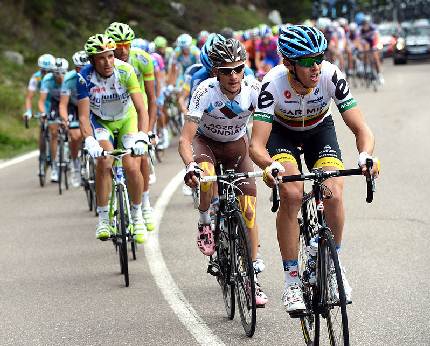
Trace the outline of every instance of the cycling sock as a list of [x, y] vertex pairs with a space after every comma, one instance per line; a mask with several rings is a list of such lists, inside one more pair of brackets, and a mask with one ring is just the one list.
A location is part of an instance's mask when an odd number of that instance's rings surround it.
[[336, 244], [336, 251], [338, 255], [340, 254], [341, 250], [341, 244]]
[[73, 166], [76, 171], [79, 171], [80, 169], [80, 162], [79, 158], [75, 158], [77, 159], [73, 159]]
[[199, 224], [203, 225], [204, 224], [210, 224], [211, 222], [211, 220], [210, 215], [208, 210], [204, 211], [200, 211], [199, 209], [200, 216], [199, 220]]
[[296, 260], [283, 260], [284, 273], [285, 277], [285, 286], [288, 286], [295, 283], [300, 284], [300, 280], [298, 276], [298, 261]]
[[133, 220], [140, 217], [141, 219], [142, 217], [142, 211], [141, 204], [131, 204], [130, 213]]
[[97, 210], [99, 217], [99, 222], [104, 221], [108, 221], [109, 219], [109, 207], [108, 205], [106, 206], [97, 206]]
[[150, 205], [149, 194], [149, 190], [145, 192], [143, 192], [142, 197], [142, 208], [148, 208], [152, 205]]

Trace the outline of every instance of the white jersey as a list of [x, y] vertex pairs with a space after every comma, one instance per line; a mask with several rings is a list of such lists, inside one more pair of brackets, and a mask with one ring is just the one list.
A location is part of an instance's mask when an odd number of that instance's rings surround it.
[[228, 142], [237, 140], [246, 134], [246, 126], [252, 113], [256, 107], [261, 84], [256, 79], [243, 79], [241, 83], [241, 91], [233, 100], [229, 100], [227, 97], [220, 89], [219, 83], [216, 78], [211, 78], [202, 82], [197, 88], [193, 94], [190, 103], [188, 116], [199, 121], [198, 133], [219, 142]]
[[305, 131], [316, 127], [327, 117], [331, 115], [330, 106], [332, 98], [341, 113], [358, 105], [352, 96], [347, 82], [343, 74], [338, 67], [326, 61], [322, 62], [320, 79], [316, 87], [308, 90], [310, 91], [305, 95], [298, 95], [291, 85], [290, 79], [293, 78], [284, 65], [279, 65], [270, 70], [263, 79], [257, 107], [254, 117], [255, 120], [270, 122], [274, 121], [282, 125], [291, 130], [298, 131]]

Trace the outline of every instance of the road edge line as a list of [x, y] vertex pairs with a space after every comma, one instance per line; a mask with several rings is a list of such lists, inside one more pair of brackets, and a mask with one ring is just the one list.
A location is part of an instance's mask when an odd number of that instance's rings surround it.
[[164, 213], [173, 195], [183, 180], [184, 172], [183, 170], [175, 175], [164, 188], [156, 203], [154, 208], [155, 230], [149, 233], [148, 239], [144, 246], [145, 255], [152, 275], [164, 298], [181, 322], [192, 335], [200, 345], [224, 345], [221, 339], [213, 333], [203, 320], [193, 308], [177, 285], [170, 273], [164, 260], [159, 243], [159, 228]]
[[8, 167], [25, 161], [32, 158], [37, 157], [38, 153], [39, 155], [39, 150], [35, 150], [33, 151], [32, 151], [23, 155], [10, 159], [9, 159], [4, 162], [0, 163], [0, 170]]

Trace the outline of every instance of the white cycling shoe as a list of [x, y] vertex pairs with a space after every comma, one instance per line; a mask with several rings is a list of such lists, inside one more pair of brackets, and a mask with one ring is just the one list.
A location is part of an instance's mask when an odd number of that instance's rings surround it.
[[[329, 289], [330, 299], [332, 303], [340, 302], [339, 301], [339, 295], [337, 283], [336, 274], [333, 266], [330, 270], [329, 277]], [[346, 277], [346, 272], [344, 267], [340, 265], [342, 278], [345, 294], [347, 304], [352, 302], [352, 289]]]
[[288, 313], [299, 313], [305, 311], [306, 307], [304, 303], [302, 289], [298, 283], [294, 283], [285, 287], [282, 297], [283, 304], [285, 308]]

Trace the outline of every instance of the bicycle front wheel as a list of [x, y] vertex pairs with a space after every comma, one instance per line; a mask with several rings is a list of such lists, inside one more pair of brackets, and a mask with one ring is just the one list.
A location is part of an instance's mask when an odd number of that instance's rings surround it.
[[[319, 256], [318, 263], [319, 267], [318, 284], [320, 288], [321, 296], [321, 316], [326, 319], [329, 341], [331, 346], [345, 345], [349, 345], [349, 332], [347, 312], [346, 306], [347, 306], [341, 271], [333, 235], [329, 229], [325, 228], [320, 233], [319, 246]], [[339, 292], [337, 297], [333, 292]]]
[[219, 223], [222, 217], [218, 214], [216, 225], [217, 233], [216, 231], [217, 237], [216, 241], [217, 247], [217, 259], [219, 267], [219, 274], [217, 277], [218, 282], [220, 285], [222, 290], [225, 309], [229, 320], [233, 320], [235, 313], [235, 303], [234, 286], [234, 282], [231, 282], [231, 255], [230, 242], [227, 231], [223, 226], [221, 230]]
[[58, 168], [58, 181], [59, 193], [61, 196], [62, 192], [62, 178], [64, 167], [64, 140], [62, 135], [60, 133], [59, 138], [58, 149], [59, 153]]
[[247, 336], [252, 337], [255, 331], [256, 321], [256, 300], [255, 293], [254, 272], [248, 236], [246, 227], [241, 214], [238, 210], [233, 216], [232, 220], [233, 232], [236, 236], [235, 242], [235, 246], [236, 282], [235, 286], [238, 306], [241, 322]]
[[128, 287], [129, 285], [128, 261], [127, 244], [127, 226], [125, 222], [124, 197], [124, 193], [123, 186], [119, 184], [117, 192], [117, 197], [119, 217], [118, 219], [119, 223], [119, 229], [120, 233], [118, 237], [120, 239], [119, 252], [121, 272], [124, 276], [125, 286]]

